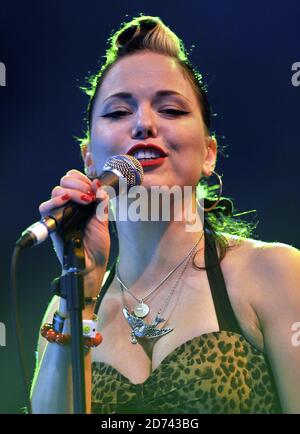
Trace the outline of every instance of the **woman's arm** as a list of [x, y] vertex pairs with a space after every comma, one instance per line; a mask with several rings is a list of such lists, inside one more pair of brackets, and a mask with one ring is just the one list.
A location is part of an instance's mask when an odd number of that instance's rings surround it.
[[[39, 336], [36, 358], [36, 367], [31, 390], [31, 401], [33, 413], [73, 413], [73, 397], [72, 382], [71, 359], [71, 350], [69, 345], [64, 346], [54, 343], [48, 343], [43, 337]], [[68, 316], [68, 312], [66, 308], [66, 301], [54, 296], [47, 310], [43, 319], [43, 323], [52, 323], [53, 316], [56, 310], [64, 316]], [[85, 351], [85, 360], [86, 409], [87, 413], [91, 413], [91, 363], [92, 359], [91, 350]], [[98, 272], [94, 272], [92, 276], [85, 277], [85, 289], [92, 290], [92, 287], [98, 287], [98, 292], [102, 282], [104, 283], [109, 274], [109, 271], [103, 276], [103, 269]], [[90, 305], [83, 310], [82, 315], [83, 319], [92, 319], [94, 307]]]
[[285, 244], [276, 243], [260, 249], [256, 255], [254, 270], [262, 284], [262, 289], [257, 297], [256, 309], [261, 325], [264, 337], [265, 349], [271, 365], [278, 391], [283, 411], [287, 413], [300, 413], [300, 338], [296, 339], [297, 324], [300, 320], [300, 251], [293, 247]]
[[[38, 346], [36, 354], [36, 367], [31, 390], [31, 404], [33, 413], [72, 413], [72, 403], [71, 398], [72, 394], [70, 388], [71, 381], [70, 374], [70, 351], [68, 347], [47, 343], [46, 339], [39, 335], [38, 342]], [[55, 311], [59, 309], [60, 302], [59, 297], [54, 297], [51, 302], [43, 318], [43, 324], [47, 322], [51, 323]]]

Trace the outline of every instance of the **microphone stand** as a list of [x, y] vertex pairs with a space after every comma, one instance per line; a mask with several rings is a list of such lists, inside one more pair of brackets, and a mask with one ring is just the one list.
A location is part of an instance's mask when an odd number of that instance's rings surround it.
[[73, 388], [73, 410], [75, 414], [86, 414], [86, 408], [85, 384], [84, 369], [83, 339], [82, 320], [82, 311], [84, 307], [84, 290], [83, 271], [85, 268], [85, 260], [83, 242], [83, 233], [82, 229], [75, 228], [61, 234], [64, 241], [64, 251], [63, 262], [64, 274], [52, 282], [52, 286], [53, 292], [67, 300], [67, 308], [70, 314], [71, 330], [71, 355]]
[[82, 230], [75, 229], [65, 236], [64, 255], [64, 268], [67, 272], [65, 281], [66, 285], [66, 290], [67, 308], [70, 313], [71, 331], [71, 351], [73, 387], [74, 414], [86, 414], [86, 408], [85, 386], [84, 367], [83, 341], [82, 318], [82, 311], [84, 308], [84, 284], [82, 270], [85, 270], [85, 260], [83, 244], [83, 237]]
[[[53, 293], [67, 300], [67, 308], [70, 314], [71, 330], [71, 356], [73, 387], [73, 410], [75, 414], [86, 414], [86, 408], [85, 384], [84, 369], [83, 339], [82, 320], [82, 311], [84, 308], [84, 287], [83, 272], [85, 269], [85, 259], [83, 241], [83, 229], [87, 219], [96, 208], [97, 203], [93, 203], [83, 207], [79, 212], [75, 212], [71, 218], [57, 230], [64, 243], [63, 264], [64, 274], [58, 278], [54, 279], [51, 286]], [[63, 213], [68, 213], [71, 207], [64, 209]]]

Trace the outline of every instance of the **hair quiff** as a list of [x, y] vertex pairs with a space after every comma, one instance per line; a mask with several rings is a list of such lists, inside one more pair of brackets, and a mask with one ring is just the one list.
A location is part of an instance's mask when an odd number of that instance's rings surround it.
[[105, 60], [97, 74], [90, 76], [87, 80], [88, 85], [82, 88], [90, 98], [87, 111], [87, 128], [86, 137], [81, 142], [89, 141], [94, 103], [99, 89], [106, 75], [111, 68], [119, 59], [142, 50], [147, 50], [172, 57], [176, 60], [181, 68], [184, 75], [190, 82], [198, 99], [204, 122], [207, 132], [209, 132], [210, 126], [210, 109], [206, 93], [206, 89], [202, 81], [202, 76], [190, 62], [182, 40], [168, 27], [165, 25], [159, 17], [146, 16], [142, 15], [131, 20], [130, 22], [122, 23], [119, 29], [108, 38], [108, 48], [104, 57]]

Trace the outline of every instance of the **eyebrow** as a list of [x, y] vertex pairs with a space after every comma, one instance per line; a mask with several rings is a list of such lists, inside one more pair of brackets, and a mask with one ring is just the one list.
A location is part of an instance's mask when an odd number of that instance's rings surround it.
[[[188, 101], [190, 101], [185, 96], [178, 92], [173, 90], [160, 90], [155, 93], [155, 97], [157, 98], [161, 98], [167, 96], [171, 96], [173, 95], [182, 97]], [[127, 100], [131, 100], [133, 99], [133, 95], [131, 93], [125, 92], [119, 92], [114, 94], [113, 94], [106, 98], [103, 102], [103, 103], [112, 98], [119, 98]]]

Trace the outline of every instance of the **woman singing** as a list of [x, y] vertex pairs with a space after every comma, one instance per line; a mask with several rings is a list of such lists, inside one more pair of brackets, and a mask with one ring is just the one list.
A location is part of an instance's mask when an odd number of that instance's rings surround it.
[[[300, 316], [300, 252], [294, 247], [281, 243], [269, 243], [251, 238], [251, 230], [246, 223], [235, 219], [231, 200], [224, 198], [212, 200], [207, 197], [204, 201], [203, 227], [188, 232], [185, 209], [179, 218], [162, 219], [116, 220], [114, 224], [118, 242], [118, 253], [110, 262], [112, 223], [92, 215], [83, 231], [87, 272], [84, 279], [86, 302], [82, 320], [98, 319], [97, 327], [103, 338], [101, 345], [96, 342], [85, 349], [85, 369], [87, 412], [104, 413], [300, 413], [300, 348], [295, 337]], [[74, 169], [67, 172], [52, 191], [51, 198], [40, 205], [41, 216], [71, 200], [83, 206], [96, 201], [110, 207], [108, 195], [96, 179], [108, 159], [115, 155], [127, 154], [137, 158], [144, 168], [143, 188], [150, 193], [151, 187], [178, 188], [191, 187], [191, 205], [201, 214], [197, 193], [199, 183], [205, 184], [210, 177], [222, 181], [216, 170], [218, 147], [210, 125], [210, 109], [201, 76], [191, 64], [182, 42], [158, 17], [140, 16], [122, 26], [110, 39], [105, 62], [97, 75], [90, 80], [87, 137], [80, 143], [86, 173]], [[32, 407], [34, 413], [72, 413], [71, 362], [70, 345], [52, 342], [47, 331], [39, 340], [37, 366], [32, 388]], [[69, 333], [68, 314], [65, 300], [54, 296], [42, 322], [49, 323], [52, 336], [58, 335], [57, 320], [62, 326], [62, 335]], [[58, 258], [62, 264], [62, 241], [56, 234], [52, 238]], [[158, 205], [149, 193], [147, 201], [150, 210]], [[115, 212], [122, 206], [117, 199]], [[170, 201], [170, 209], [174, 212], [174, 202]]]

